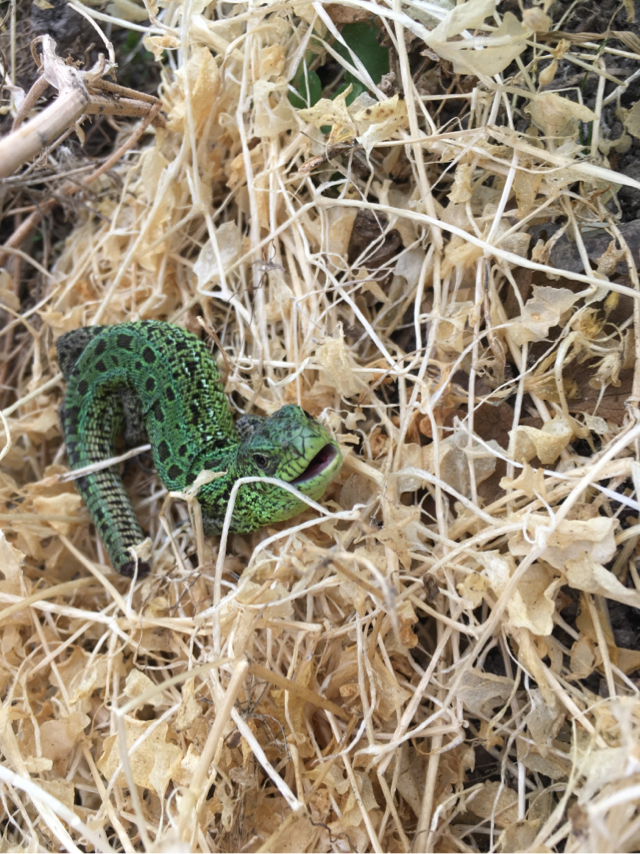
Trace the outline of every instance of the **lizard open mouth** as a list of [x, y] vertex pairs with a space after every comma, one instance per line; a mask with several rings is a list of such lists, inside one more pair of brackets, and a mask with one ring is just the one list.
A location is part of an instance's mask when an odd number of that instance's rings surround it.
[[290, 482], [294, 485], [299, 485], [311, 480], [319, 475], [334, 462], [338, 452], [336, 446], [328, 442], [313, 458], [305, 470], [297, 477]]

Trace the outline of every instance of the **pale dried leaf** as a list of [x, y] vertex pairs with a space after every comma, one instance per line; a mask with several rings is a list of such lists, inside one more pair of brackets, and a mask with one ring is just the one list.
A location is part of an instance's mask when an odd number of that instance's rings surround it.
[[515, 431], [509, 431], [512, 438], [513, 454], [515, 461], [522, 463], [527, 463], [536, 456], [545, 465], [553, 463], [572, 440], [574, 435], [573, 425], [562, 416], [558, 415], [553, 419], [545, 423], [542, 429], [525, 426], [518, 426]]

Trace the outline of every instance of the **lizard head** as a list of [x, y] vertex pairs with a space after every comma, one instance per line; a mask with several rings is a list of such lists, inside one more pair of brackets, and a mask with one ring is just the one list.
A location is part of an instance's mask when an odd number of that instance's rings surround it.
[[[323, 425], [297, 405], [287, 405], [258, 424], [239, 446], [236, 459], [236, 477], [272, 477], [294, 485], [299, 491], [313, 499], [319, 499], [328, 485], [338, 472], [342, 463], [342, 458], [338, 445]], [[245, 503], [247, 494], [255, 493], [255, 498], [251, 501], [250, 510], [256, 517], [256, 528], [277, 521], [288, 519], [304, 509], [306, 505], [286, 490], [271, 484], [253, 483], [242, 488], [241, 492], [247, 490], [240, 505]]]

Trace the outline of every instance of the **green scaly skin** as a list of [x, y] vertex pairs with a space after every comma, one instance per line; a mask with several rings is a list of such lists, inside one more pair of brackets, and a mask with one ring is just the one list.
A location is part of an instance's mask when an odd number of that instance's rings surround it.
[[[235, 427], [214, 359], [203, 343], [185, 329], [158, 321], [142, 321], [118, 325], [77, 329], [60, 337], [57, 344], [59, 362], [67, 383], [67, 392], [60, 411], [62, 427], [71, 468], [78, 469], [116, 456], [116, 441], [123, 431], [127, 444], [134, 445], [149, 440], [160, 479], [169, 491], [185, 490], [203, 469], [227, 473], [202, 486], [197, 493], [207, 534], [220, 533], [233, 486], [240, 477], [269, 476], [291, 483], [310, 498], [319, 499], [343, 462], [337, 443], [322, 425], [298, 406], [288, 404], [270, 417], [244, 416]], [[116, 466], [77, 478], [76, 483], [116, 570], [130, 577], [136, 570], [136, 561], [130, 549], [145, 539]], [[274, 522], [290, 519], [307, 506], [281, 487], [260, 481], [239, 487], [231, 521], [231, 532], [248, 533]], [[138, 576], [150, 571], [147, 562], [137, 561]]]

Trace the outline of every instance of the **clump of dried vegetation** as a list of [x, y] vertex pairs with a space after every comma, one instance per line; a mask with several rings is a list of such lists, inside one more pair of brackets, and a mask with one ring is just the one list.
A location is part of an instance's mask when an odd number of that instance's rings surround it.
[[[619, 205], [640, 188], [622, 159], [640, 136], [640, 113], [626, 99], [640, 56], [630, 3], [614, 29], [574, 34], [582, 4], [499, 11], [491, 0], [469, 0], [456, 8], [418, 3], [158, 3], [93, 7], [72, 4], [79, 22], [90, 22], [102, 57], [69, 64], [51, 38], [41, 38], [34, 54], [42, 71], [25, 106], [5, 51], [4, 97], [20, 109], [16, 128], [1, 139], [3, 419], [0, 612], [2, 719], [3, 846], [13, 850], [628, 851], [638, 849], [640, 602], [638, 571], [638, 292], [636, 223]], [[270, 413], [286, 402], [298, 402], [332, 429], [343, 447], [345, 466], [321, 503], [291, 522], [225, 542], [204, 538], [186, 500], [167, 495], [148, 466], [127, 463], [126, 483], [154, 545], [154, 572], [136, 585], [112, 573], [68, 472], [56, 411], [64, 391], [53, 344], [67, 329], [140, 318], [169, 320], [217, 342], [227, 389], [237, 410]], [[137, 32], [161, 76], [157, 98], [114, 85], [115, 52], [105, 33]], [[80, 118], [101, 113], [114, 138], [108, 158], [86, 155]], [[372, 25], [387, 67], [345, 34]], [[48, 106], [36, 105], [50, 83]]]

